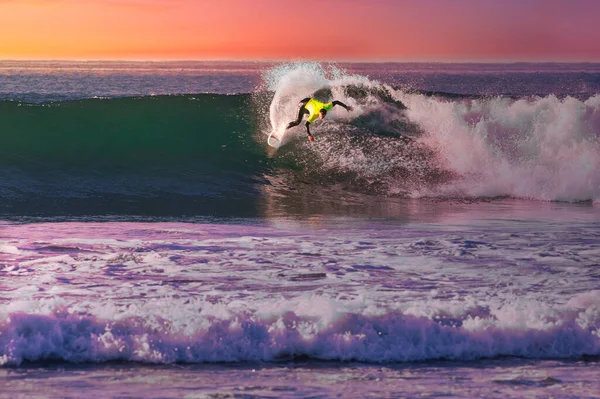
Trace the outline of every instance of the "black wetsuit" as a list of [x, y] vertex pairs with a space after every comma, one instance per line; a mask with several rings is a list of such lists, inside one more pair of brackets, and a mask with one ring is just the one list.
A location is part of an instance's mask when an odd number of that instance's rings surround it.
[[[305, 114], [311, 114], [305, 107], [306, 103], [312, 99], [310, 98], [305, 98], [299, 102], [299, 106], [297, 118], [296, 120], [291, 122], [287, 125], [286, 129], [296, 126], [300, 124]], [[340, 105], [349, 111], [349, 107], [340, 101], [334, 100], [332, 102], [332, 106]], [[305, 125], [307, 132], [308, 137], [311, 138], [312, 136], [310, 132], [309, 126], [311, 122], [307, 121]]]

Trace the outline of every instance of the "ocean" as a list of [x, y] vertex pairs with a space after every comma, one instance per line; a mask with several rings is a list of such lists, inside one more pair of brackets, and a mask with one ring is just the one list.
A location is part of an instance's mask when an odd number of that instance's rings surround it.
[[[569, 398], [600, 396], [600, 64], [528, 63], [494, 64], [423, 63], [0, 61], [0, 398], [85, 397], [160, 398], [498, 397]], [[311, 95], [323, 101], [339, 100], [353, 107], [350, 113], [338, 106], [310, 127], [316, 142], [308, 143], [303, 124], [286, 131], [281, 148], [267, 146], [267, 137], [295, 119], [299, 100]]]

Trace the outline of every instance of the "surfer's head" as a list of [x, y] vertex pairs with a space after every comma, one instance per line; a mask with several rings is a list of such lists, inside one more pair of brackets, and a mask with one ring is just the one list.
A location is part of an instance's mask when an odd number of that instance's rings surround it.
[[325, 117], [327, 113], [327, 110], [323, 109], [321, 109], [319, 113], [319, 115], [320, 119], [326, 118]]

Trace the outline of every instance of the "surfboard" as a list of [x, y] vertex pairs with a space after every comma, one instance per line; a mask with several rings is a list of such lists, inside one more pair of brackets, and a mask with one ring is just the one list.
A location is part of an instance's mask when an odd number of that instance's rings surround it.
[[269, 145], [274, 148], [280, 148], [283, 143], [283, 137], [286, 131], [280, 132], [273, 130], [268, 137], [267, 141], [268, 145]]

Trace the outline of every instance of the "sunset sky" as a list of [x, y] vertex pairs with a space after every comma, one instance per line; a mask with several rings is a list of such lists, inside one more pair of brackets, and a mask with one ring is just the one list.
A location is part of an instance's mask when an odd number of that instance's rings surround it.
[[592, 0], [340, 0], [312, 1], [284, 0], [0, 0], [0, 59], [145, 59], [152, 60], [175, 59], [243, 59], [296, 60], [300, 59], [384, 61], [600, 61], [600, 31], [598, 24], [600, 1]]

